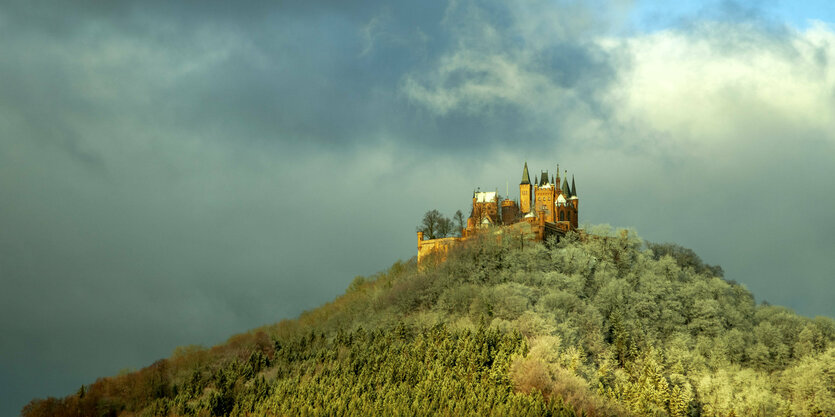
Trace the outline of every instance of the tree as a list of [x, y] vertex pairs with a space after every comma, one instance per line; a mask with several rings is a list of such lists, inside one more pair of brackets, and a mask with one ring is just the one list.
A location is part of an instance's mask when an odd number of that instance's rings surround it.
[[454, 234], [454, 224], [452, 220], [448, 218], [442, 216], [438, 221], [437, 226], [437, 231], [438, 237], [446, 237]]
[[417, 227], [417, 231], [424, 233], [425, 238], [429, 239], [433, 239], [445, 237], [453, 233], [453, 228], [454, 226], [452, 220], [444, 216], [437, 210], [433, 209], [425, 213], [421, 222]]
[[650, 242], [646, 242], [647, 249], [652, 250], [654, 259], [658, 260], [667, 255], [671, 256], [683, 268], [692, 267], [698, 273], [706, 273], [713, 276], [724, 277], [724, 272], [721, 266], [705, 264], [699, 256], [691, 249], [672, 243], [663, 243], [659, 244]]
[[453, 220], [457, 229], [457, 233], [459, 233], [460, 234], [462, 230], [465, 226], [465, 221], [464, 216], [461, 210], [457, 210], [453, 217]]
[[436, 210], [433, 209], [425, 213], [421, 222], [417, 227], [417, 232], [423, 232], [425, 238], [430, 239], [436, 239], [436, 227], [438, 219], [442, 217], [442, 214]]

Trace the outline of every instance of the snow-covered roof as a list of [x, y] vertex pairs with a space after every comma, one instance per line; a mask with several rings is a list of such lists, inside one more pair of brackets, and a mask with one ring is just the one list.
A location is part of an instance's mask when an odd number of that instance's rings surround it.
[[497, 192], [479, 192], [475, 193], [476, 201], [480, 203], [490, 202], [494, 202], [497, 198]]
[[529, 212], [523, 217], [526, 218], [532, 218], [536, 217], [533, 211]]
[[556, 204], [565, 204], [567, 200], [565, 198], [563, 194], [561, 194], [557, 197]]

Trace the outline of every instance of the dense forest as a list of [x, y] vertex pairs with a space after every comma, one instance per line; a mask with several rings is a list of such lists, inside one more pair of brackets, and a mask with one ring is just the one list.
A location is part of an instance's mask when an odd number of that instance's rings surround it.
[[23, 416], [205, 416], [436, 415], [629, 416], [835, 416], [835, 321], [827, 317], [805, 318], [783, 307], [757, 303], [743, 286], [724, 278], [721, 268], [704, 264], [694, 252], [673, 244], [646, 244], [632, 232], [598, 225], [582, 236], [573, 233], [558, 242], [535, 243], [515, 236], [488, 233], [451, 251], [446, 261], [430, 260], [418, 268], [414, 261], [396, 263], [387, 271], [371, 277], [356, 277], [343, 296], [302, 316], [232, 337], [224, 344], [207, 349], [195, 346], [178, 348], [173, 355], [141, 370], [99, 380], [62, 399], [34, 400], [23, 409]]

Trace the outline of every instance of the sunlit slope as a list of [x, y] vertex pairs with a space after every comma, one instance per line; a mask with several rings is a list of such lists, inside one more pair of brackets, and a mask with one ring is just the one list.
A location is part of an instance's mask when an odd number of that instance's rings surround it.
[[357, 277], [339, 299], [294, 319], [232, 337], [227, 343], [210, 349], [180, 347], [173, 356], [134, 373], [101, 379], [64, 399], [33, 400], [22, 412], [27, 416], [64, 415], [474, 415], [591, 415], [814, 416], [835, 415], [835, 323], [829, 318], [806, 319], [782, 307], [755, 304], [753, 296], [742, 286], [723, 279], [721, 268], [704, 264], [693, 252], [675, 245], [645, 244], [632, 233], [597, 227], [585, 239], [573, 234], [563, 241], [543, 244], [492, 235], [457, 248], [444, 263], [426, 262], [420, 269], [412, 262], [394, 264], [388, 271], [369, 278]]

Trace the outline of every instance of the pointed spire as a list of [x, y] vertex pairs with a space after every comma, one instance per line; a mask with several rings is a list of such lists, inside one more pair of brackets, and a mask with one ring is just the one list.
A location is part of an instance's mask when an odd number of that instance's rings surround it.
[[567, 198], [571, 196], [570, 191], [567, 179], [567, 174], [563, 181], [562, 188], [562, 192], [565, 196]]
[[527, 163], [525, 161], [524, 168], [522, 178], [522, 182], [519, 184], [530, 184], [530, 177], [528, 171]]
[[577, 196], [576, 192], [576, 188], [573, 174], [572, 176], [571, 189], [571, 195], [572, 197], [576, 197]]

